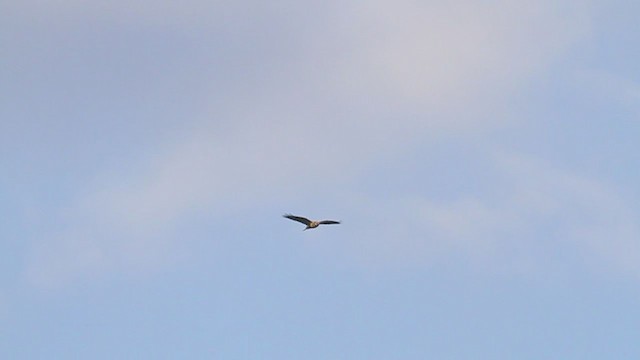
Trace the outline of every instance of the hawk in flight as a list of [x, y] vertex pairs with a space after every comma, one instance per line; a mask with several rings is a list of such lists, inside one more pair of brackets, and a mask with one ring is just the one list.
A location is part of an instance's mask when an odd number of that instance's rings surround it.
[[303, 230], [311, 229], [315, 228], [322, 224], [340, 224], [340, 221], [328, 220], [315, 221], [307, 219], [307, 218], [296, 216], [289, 214], [284, 214], [283, 217], [302, 223], [306, 225], [306, 228]]

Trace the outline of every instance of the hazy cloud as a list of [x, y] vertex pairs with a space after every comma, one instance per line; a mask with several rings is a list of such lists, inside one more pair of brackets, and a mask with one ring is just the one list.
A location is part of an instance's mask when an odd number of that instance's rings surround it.
[[[32, 254], [28, 272], [32, 278], [45, 283], [87, 272], [131, 266], [137, 262], [155, 264], [171, 246], [171, 239], [158, 240], [156, 236], [194, 211], [249, 207], [251, 202], [285, 192], [292, 196], [304, 193], [305, 189], [356, 180], [364, 167], [379, 166], [376, 159], [385, 154], [419, 144], [426, 144], [446, 133], [482, 132], [500, 125], [511, 94], [577, 43], [588, 33], [588, 10], [581, 4], [574, 5], [539, 2], [519, 5], [498, 1], [478, 5], [468, 0], [444, 4], [409, 1], [337, 2], [315, 4], [313, 13], [305, 6], [282, 1], [263, 6], [255, 2], [173, 2], [117, 1], [102, 5], [77, 1], [29, 2], [31, 6], [12, 5], [15, 12], [25, 14], [38, 9], [40, 16], [54, 22], [64, 15], [81, 24], [84, 19], [99, 18], [112, 26], [127, 23], [179, 31], [192, 31], [205, 40], [210, 35], [220, 40], [211, 52], [233, 50], [232, 63], [215, 63], [219, 72], [232, 74], [223, 82], [212, 76], [209, 90], [211, 102], [185, 121], [185, 131], [156, 150], [154, 158], [137, 166], [133, 172], [100, 174], [89, 194], [84, 194], [70, 204], [61, 230], [42, 239]], [[451, 204], [425, 204], [419, 208], [425, 219], [454, 242], [475, 232], [492, 234], [510, 210], [511, 202], [497, 207], [476, 199], [465, 199]], [[455, 218], [463, 218], [466, 223], [456, 224]]]
[[[625, 273], [635, 276], [640, 275], [640, 245], [637, 241], [640, 231], [635, 210], [624, 201], [624, 195], [602, 182], [561, 169], [543, 161], [515, 155], [500, 155], [493, 158], [483, 159], [496, 182], [492, 186], [501, 183], [499, 193], [492, 189], [486, 189], [448, 201], [437, 201], [423, 197], [397, 200], [391, 203], [369, 203], [368, 208], [377, 210], [368, 215], [373, 225], [368, 236], [355, 235], [354, 239], [367, 239], [361, 243], [355, 242], [356, 249], [370, 246], [376, 249], [363, 258], [364, 262], [384, 263], [400, 261], [415, 265], [434, 262], [442, 264], [455, 259], [495, 271], [506, 271], [533, 275], [581, 271], [586, 268]], [[583, 268], [568, 269], [569, 264]]]
[[[230, 108], [205, 109], [202, 118], [213, 119], [196, 128], [194, 135], [169, 146], [158, 161], [137, 174], [132, 186], [106, 190], [114, 208], [127, 209], [142, 216], [149, 211], [153, 219], [165, 211], [167, 219], [199, 202], [208, 203], [239, 188], [253, 197], [294, 176], [302, 187], [309, 187], [318, 177], [324, 182], [340, 176], [361, 164], [369, 163], [382, 153], [419, 141], [429, 141], [444, 131], [470, 131], [495, 126], [500, 120], [491, 120], [490, 96], [494, 105], [509, 98], [508, 91], [560, 53], [584, 31], [584, 14], [579, 12], [567, 22], [561, 7], [547, 4], [511, 7], [498, 3], [480, 9], [467, 2], [436, 6], [407, 1], [398, 3], [374, 2], [370, 4], [348, 3], [326, 16], [335, 27], [327, 32], [320, 31], [302, 48], [304, 56], [285, 62], [281, 66], [291, 66], [291, 72], [274, 82], [263, 84], [246, 100], [241, 100]], [[547, 24], [543, 29], [527, 25], [542, 22]]]
[[613, 101], [622, 105], [625, 105], [637, 110], [640, 106], [640, 84], [627, 76], [612, 73], [603, 71], [590, 70], [579, 72], [575, 75], [579, 84], [583, 87], [590, 90], [591, 95], [600, 101], [605, 100]]
[[343, 89], [372, 95], [386, 103], [397, 102], [403, 106], [430, 107], [457, 104], [463, 100], [467, 106], [477, 106], [486, 100], [522, 85], [527, 77], [541, 70], [589, 32], [588, 8], [582, 3], [567, 4], [547, 2], [514, 2], [493, 1], [480, 4], [472, 1], [460, 1], [443, 3], [433, 2], [401, 1], [391, 4], [385, 1], [363, 2], [347, 2], [336, 23], [337, 29], [330, 53], [337, 54], [337, 70], [333, 79]]

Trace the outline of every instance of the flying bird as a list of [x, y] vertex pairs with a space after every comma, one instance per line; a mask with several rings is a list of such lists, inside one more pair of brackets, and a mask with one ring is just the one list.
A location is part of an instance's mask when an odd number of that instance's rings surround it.
[[340, 221], [328, 220], [315, 221], [307, 219], [307, 218], [296, 216], [289, 214], [284, 214], [283, 217], [302, 223], [306, 225], [306, 227], [303, 231], [308, 229], [312, 229], [317, 227], [322, 224], [340, 224]]

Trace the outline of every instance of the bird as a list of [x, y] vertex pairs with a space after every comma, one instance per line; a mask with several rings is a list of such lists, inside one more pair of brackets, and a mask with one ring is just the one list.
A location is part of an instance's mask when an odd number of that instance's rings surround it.
[[315, 221], [307, 219], [308, 218], [293, 215], [289, 214], [284, 214], [283, 217], [292, 220], [302, 223], [306, 225], [306, 228], [302, 231], [309, 229], [317, 228], [319, 225], [324, 224], [340, 224], [340, 221], [328, 220]]

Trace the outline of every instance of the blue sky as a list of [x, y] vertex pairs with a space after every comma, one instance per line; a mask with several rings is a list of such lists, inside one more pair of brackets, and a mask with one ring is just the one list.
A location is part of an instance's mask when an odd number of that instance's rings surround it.
[[[326, 1], [118, 1], [30, 0], [0, 3], [0, 262], [0, 357], [19, 359], [121, 358], [268, 359], [634, 359], [640, 357], [640, 165], [640, 87], [638, 3], [633, 1]], [[302, 232], [301, 226], [280, 217], [284, 213], [343, 220], [341, 225]]]

